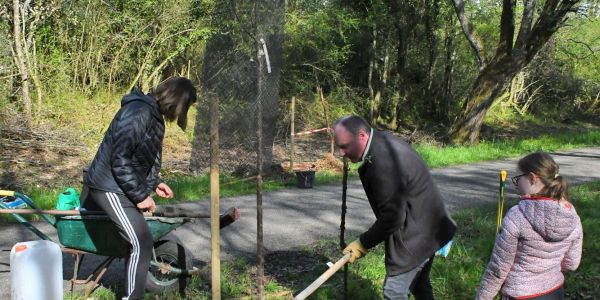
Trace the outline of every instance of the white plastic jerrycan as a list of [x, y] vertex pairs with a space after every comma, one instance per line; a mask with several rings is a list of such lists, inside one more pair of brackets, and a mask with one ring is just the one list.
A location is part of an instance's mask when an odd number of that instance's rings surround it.
[[60, 248], [56, 243], [44, 240], [36, 240], [38, 241], [21, 242], [14, 245], [11, 251], [10, 256], [11, 290], [12, 300], [63, 300], [63, 287], [62, 254]]

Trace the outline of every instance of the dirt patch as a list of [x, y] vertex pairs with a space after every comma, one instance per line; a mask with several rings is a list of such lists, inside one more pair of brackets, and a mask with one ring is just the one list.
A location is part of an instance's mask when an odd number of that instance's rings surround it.
[[341, 159], [330, 153], [326, 153], [324, 156], [316, 161], [316, 169], [318, 170], [325, 171], [342, 172], [343, 170], [343, 163]]
[[11, 123], [0, 127], [0, 143], [2, 147], [0, 154], [0, 188], [20, 190], [28, 186], [32, 186], [40, 188], [49, 188], [70, 185], [78, 185], [80, 181], [85, 159], [85, 146], [77, 140], [72, 133], [65, 131], [59, 131], [43, 128], [29, 129], [18, 123]]

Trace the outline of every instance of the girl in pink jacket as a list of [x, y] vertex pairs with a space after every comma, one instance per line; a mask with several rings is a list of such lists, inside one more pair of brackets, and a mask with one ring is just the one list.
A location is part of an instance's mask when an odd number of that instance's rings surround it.
[[476, 299], [493, 299], [500, 292], [502, 299], [564, 299], [564, 272], [576, 269], [580, 263], [583, 235], [581, 222], [573, 206], [568, 200], [568, 185], [566, 179], [559, 175], [559, 167], [548, 153], [536, 152], [526, 156], [518, 161], [518, 169], [521, 174], [511, 178], [522, 196], [520, 202], [509, 210], [504, 218], [488, 265], [482, 277], [477, 293]]

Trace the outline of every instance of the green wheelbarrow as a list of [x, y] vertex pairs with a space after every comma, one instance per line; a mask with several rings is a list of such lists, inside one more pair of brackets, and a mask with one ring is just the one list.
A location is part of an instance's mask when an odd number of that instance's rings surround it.
[[[42, 239], [53, 241], [23, 217], [22, 214], [38, 214], [47, 222], [56, 228], [62, 251], [73, 256], [75, 260], [71, 282], [71, 292], [78, 285], [86, 285], [85, 294], [86, 298], [99, 286], [99, 282], [113, 261], [117, 258], [125, 258], [128, 254], [130, 246], [120, 235], [117, 228], [103, 212], [78, 211], [74, 210], [63, 211], [59, 210], [42, 210], [26, 195], [16, 192], [0, 190], [0, 213], [11, 214], [16, 220]], [[153, 253], [147, 278], [146, 289], [152, 293], [160, 293], [164, 291], [183, 291], [187, 285], [190, 277], [200, 271], [192, 265], [192, 254], [178, 240], [166, 236], [181, 225], [191, 222], [196, 218], [209, 218], [210, 215], [183, 212], [176, 208], [168, 207], [159, 207], [158, 211], [152, 214], [145, 213], [145, 218], [151, 231], [154, 241]], [[79, 270], [85, 254], [94, 254], [106, 257], [86, 279], [78, 279]], [[229, 225], [239, 218], [239, 209], [231, 208], [220, 216], [220, 227], [222, 228]], [[32, 209], [23, 209], [28, 206]]]

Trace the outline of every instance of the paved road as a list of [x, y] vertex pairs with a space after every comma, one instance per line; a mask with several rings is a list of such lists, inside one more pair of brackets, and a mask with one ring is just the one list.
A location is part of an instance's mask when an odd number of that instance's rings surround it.
[[[264, 242], [267, 252], [297, 248], [323, 238], [336, 238], [339, 234], [339, 224], [341, 200], [341, 185], [317, 186], [312, 189], [288, 189], [264, 194]], [[446, 198], [448, 208], [452, 211], [461, 208], [475, 206], [484, 203], [493, 203], [497, 201], [497, 181], [499, 169], [509, 170], [509, 176], [515, 175], [515, 159], [479, 163], [432, 170], [435, 180]], [[222, 231], [222, 258], [227, 259], [237, 255], [254, 255], [256, 247], [256, 201], [254, 195], [221, 199], [221, 205], [223, 209], [234, 206], [241, 210], [242, 218]], [[587, 148], [553, 154], [561, 168], [560, 173], [565, 176], [574, 184], [600, 180], [600, 148]], [[0, 233], [0, 294], [0, 299], [10, 298], [9, 251], [16, 242], [37, 239], [34, 235], [18, 224], [4, 225]], [[346, 219], [346, 228], [351, 235], [365, 231], [374, 220], [370, 207], [358, 180], [350, 180], [348, 190], [348, 211]], [[173, 233], [183, 241], [198, 259], [205, 262], [210, 260], [210, 230], [208, 222], [202, 221], [194, 224], [187, 224]], [[104, 285], [122, 281], [122, 263], [114, 263], [107, 275]], [[179, 204], [182, 208], [202, 212], [209, 211], [209, 202]], [[65, 256], [64, 279], [70, 279], [72, 272], [72, 258]], [[56, 239], [56, 234], [51, 226], [39, 223], [41, 230]], [[516, 197], [514, 187], [510, 183], [506, 197]], [[98, 256], [90, 260], [98, 261]], [[89, 267], [82, 272], [90, 272]]]

